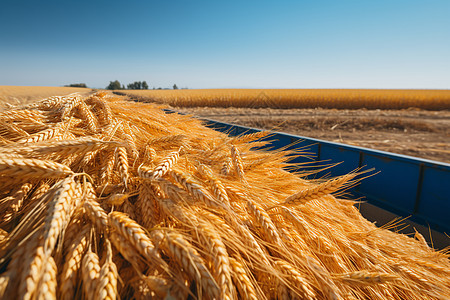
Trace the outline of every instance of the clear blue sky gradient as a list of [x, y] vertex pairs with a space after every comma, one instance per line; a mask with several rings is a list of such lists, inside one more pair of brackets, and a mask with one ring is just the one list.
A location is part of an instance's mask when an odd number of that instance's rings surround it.
[[146, 80], [151, 87], [171, 87], [175, 82], [179, 87], [200, 88], [429, 88], [450, 89], [450, 0], [399, 0], [261, 1], [181, 1], [63, 1], [36, 1], [2, 0], [0, 7], [0, 85], [34, 85], [57, 86], [81, 81], [92, 87], [105, 87], [109, 82], [116, 79], [123, 83]]

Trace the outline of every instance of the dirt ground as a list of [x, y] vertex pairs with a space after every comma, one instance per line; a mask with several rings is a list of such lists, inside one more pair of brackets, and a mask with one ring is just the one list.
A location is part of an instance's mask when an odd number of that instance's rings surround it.
[[321, 109], [283, 109], [219, 108], [175, 108], [175, 110], [205, 118], [251, 127], [260, 128], [331, 141], [397, 153], [443, 162], [450, 163], [450, 111], [430, 111], [413, 109], [407, 110], [367, 110], [363, 109], [353, 110]]

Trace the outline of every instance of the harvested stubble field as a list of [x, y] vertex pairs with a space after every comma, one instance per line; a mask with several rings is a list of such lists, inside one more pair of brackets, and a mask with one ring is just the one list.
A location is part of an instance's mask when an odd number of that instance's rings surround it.
[[[395, 91], [394, 97], [410, 97], [411, 100], [403, 102], [403, 109], [395, 109], [399, 102], [393, 101], [390, 109], [388, 103], [389, 90], [381, 90], [377, 92], [385, 96], [382, 100], [368, 102], [367, 106], [378, 103], [373, 109], [357, 108], [365, 105], [363, 97], [359, 104], [352, 108], [336, 109], [332, 100], [324, 101], [321, 107], [309, 108], [281, 108], [270, 104], [279, 103], [274, 100], [264, 101], [255, 97], [253, 101], [245, 100], [249, 103], [253, 103], [254, 107], [214, 107], [212, 103], [206, 106], [199, 101], [194, 101], [190, 104], [176, 100], [179, 96], [178, 91], [161, 91], [121, 91], [139, 100], [144, 101], [170, 104], [172, 109], [185, 113], [209, 119], [246, 126], [271, 130], [375, 149], [449, 163], [450, 159], [450, 91], [435, 91], [442, 96], [440, 103], [430, 96], [434, 93], [427, 94], [423, 91]], [[424, 99], [416, 103], [432, 103], [436, 110], [426, 109], [419, 109], [420, 105], [412, 105], [414, 99], [420, 96]], [[345, 97], [344, 92], [350, 90], [340, 90], [340, 97]], [[238, 91], [234, 90], [234, 97], [238, 100]], [[265, 103], [270, 107], [256, 108]], [[209, 90], [198, 90], [197, 92], [204, 91], [208, 96]], [[332, 90], [321, 90], [329, 93], [330, 98]], [[367, 99], [373, 91], [368, 90]], [[158, 97], [153, 96], [157, 92]], [[185, 93], [189, 91], [180, 91]]]
[[419, 232], [408, 236], [377, 227], [359, 214], [354, 201], [341, 199], [339, 193], [357, 182], [355, 173], [325, 181], [304, 179], [310, 170], [294, 174], [287, 172], [286, 151], [269, 152], [249, 150], [267, 133], [232, 138], [204, 127], [197, 119], [175, 114], [166, 115], [154, 105], [124, 101], [101, 92], [87, 97], [78, 96], [56, 97], [1, 112], [0, 185], [1, 200], [0, 245], [0, 296], [4, 299], [188, 299], [447, 299], [450, 292], [450, 263], [448, 253], [431, 249]]

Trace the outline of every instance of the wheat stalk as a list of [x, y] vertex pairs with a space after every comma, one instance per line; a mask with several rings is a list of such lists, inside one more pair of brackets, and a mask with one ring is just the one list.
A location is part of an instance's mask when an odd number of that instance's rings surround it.
[[363, 271], [353, 272], [344, 274], [336, 275], [336, 278], [345, 282], [349, 284], [363, 284], [367, 285], [378, 284], [382, 284], [394, 281], [400, 278], [394, 274]]

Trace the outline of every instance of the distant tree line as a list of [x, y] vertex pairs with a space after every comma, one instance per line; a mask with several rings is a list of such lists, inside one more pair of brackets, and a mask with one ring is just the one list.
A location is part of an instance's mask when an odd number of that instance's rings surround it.
[[74, 87], [87, 88], [87, 85], [84, 83], [73, 83], [75, 84], [64, 85], [64, 87]]
[[[149, 87], [146, 81], [136, 81], [127, 85], [126, 87], [117, 80], [113, 81], [110, 81], [109, 85], [105, 89], [112, 90], [122, 90], [126, 89], [139, 90], [145, 90], [149, 89]], [[178, 89], [178, 87], [175, 83], [172, 88], [174, 89]], [[162, 89], [161, 87], [157, 88], [158, 89]], [[156, 89], [154, 86], [153, 89]]]

